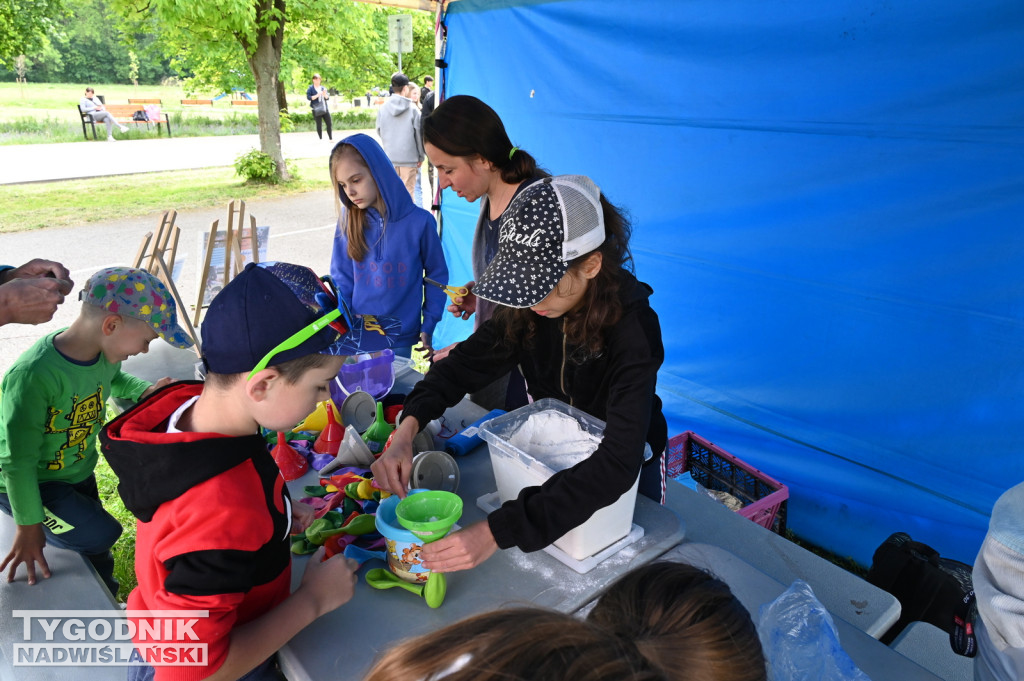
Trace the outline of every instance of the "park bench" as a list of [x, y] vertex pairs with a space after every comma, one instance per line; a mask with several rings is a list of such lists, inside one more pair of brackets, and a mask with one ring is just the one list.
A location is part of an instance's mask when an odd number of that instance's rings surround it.
[[180, 101], [181, 105], [213, 105], [213, 99], [182, 99]]
[[[169, 138], [172, 135], [169, 116], [166, 112], [162, 112], [162, 120], [151, 121], [147, 120], [134, 120], [135, 111], [144, 111], [144, 105], [139, 103], [131, 104], [113, 104], [105, 105], [106, 111], [111, 114], [119, 124], [145, 124], [148, 130], [150, 123], [157, 123], [158, 134], [162, 134], [162, 126], [165, 122]], [[82, 111], [80, 104], [78, 108], [80, 114], [84, 137], [88, 139], [86, 127], [87, 122], [91, 127], [94, 139], [97, 139], [95, 123], [91, 114]], [[161, 100], [146, 100], [155, 104]], [[140, 102], [144, 100], [133, 100]]]
[[257, 106], [258, 102], [255, 100], [231, 100], [231, 105], [253, 106]]
[[162, 104], [162, 100], [158, 98], [129, 98], [128, 101], [129, 104], [155, 104], [160, 105]]

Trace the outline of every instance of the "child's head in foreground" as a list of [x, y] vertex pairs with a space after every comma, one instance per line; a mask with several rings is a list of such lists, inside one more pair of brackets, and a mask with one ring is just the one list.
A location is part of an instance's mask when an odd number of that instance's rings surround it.
[[261, 425], [272, 430], [288, 430], [307, 416], [328, 393], [329, 381], [336, 376], [344, 360], [341, 354], [341, 336], [347, 329], [338, 309], [332, 288], [323, 282], [308, 267], [280, 262], [268, 262], [249, 265], [213, 299], [202, 326], [203, 359], [207, 372], [207, 387], [213, 391], [244, 394], [252, 417]]
[[123, 361], [134, 355], [147, 352], [150, 343], [159, 337], [171, 345], [180, 348], [187, 348], [193, 345], [191, 338], [178, 326], [175, 303], [167, 288], [157, 277], [141, 269], [122, 267], [107, 267], [92, 275], [78, 295], [83, 304], [78, 323], [86, 327], [108, 361], [114, 363]]
[[656, 562], [631, 571], [616, 581], [600, 599], [587, 616], [587, 620], [611, 632], [620, 638], [632, 640], [643, 656], [672, 680], [729, 681], [763, 681], [767, 678], [764, 658], [758, 635], [750, 615], [725, 583], [699, 568], [684, 563]]
[[377, 661], [364, 681], [406, 681], [413, 678], [428, 681], [664, 681], [668, 678], [652, 667], [631, 642], [621, 640], [603, 628], [563, 613], [536, 608], [501, 609], [475, 616], [394, 646]]

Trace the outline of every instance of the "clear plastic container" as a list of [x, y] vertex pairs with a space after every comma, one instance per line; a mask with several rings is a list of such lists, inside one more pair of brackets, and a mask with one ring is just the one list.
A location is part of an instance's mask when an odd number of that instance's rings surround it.
[[[558, 400], [546, 398], [485, 422], [480, 427], [480, 435], [487, 441], [500, 503], [516, 498], [524, 487], [540, 485], [556, 472], [570, 467], [588, 455], [589, 439], [600, 442], [605, 426], [604, 422]], [[639, 477], [631, 488], [612, 504], [597, 511], [585, 522], [554, 542], [555, 546], [576, 560], [582, 560], [598, 552], [626, 536], [631, 530]], [[563, 421], [558, 417], [567, 417], [578, 424], [579, 434], [569, 429], [559, 432], [552, 441], [547, 441], [543, 432], [533, 438], [523, 436], [527, 430], [542, 419], [550, 419], [549, 427]]]

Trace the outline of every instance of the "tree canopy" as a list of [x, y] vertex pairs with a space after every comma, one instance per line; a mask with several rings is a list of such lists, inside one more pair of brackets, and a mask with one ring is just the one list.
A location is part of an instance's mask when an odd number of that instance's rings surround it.
[[46, 36], [55, 22], [61, 19], [65, 14], [62, 0], [0, 0], [0, 65], [12, 68], [15, 60], [19, 55], [31, 55], [41, 50], [44, 44]]

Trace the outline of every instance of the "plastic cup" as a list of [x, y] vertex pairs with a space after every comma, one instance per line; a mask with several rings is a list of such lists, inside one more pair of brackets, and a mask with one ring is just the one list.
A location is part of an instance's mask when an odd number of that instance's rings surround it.
[[462, 499], [452, 492], [442, 491], [426, 491], [416, 494], [410, 494], [396, 506], [396, 515], [399, 523], [424, 543], [430, 543], [444, 537], [461, 516], [463, 505]]

